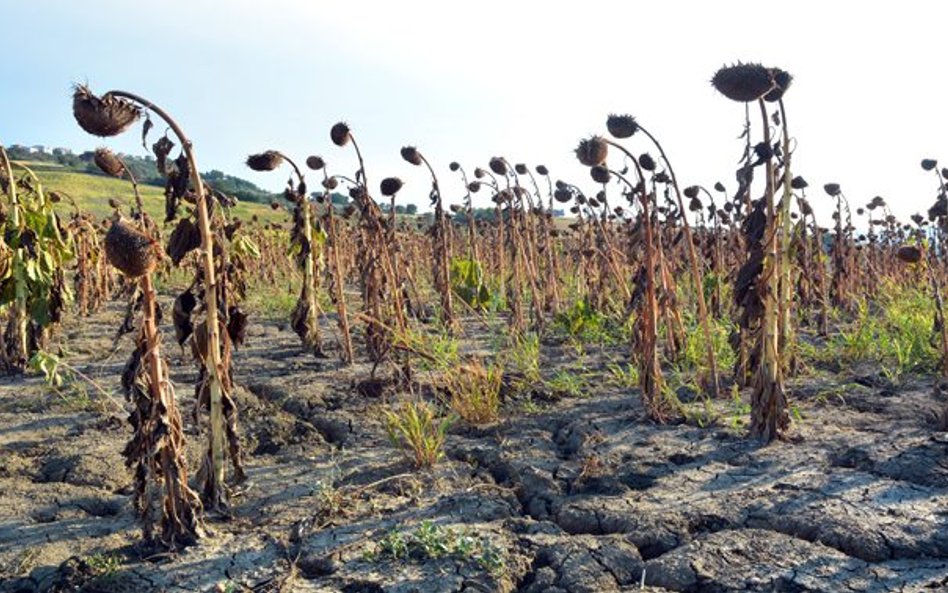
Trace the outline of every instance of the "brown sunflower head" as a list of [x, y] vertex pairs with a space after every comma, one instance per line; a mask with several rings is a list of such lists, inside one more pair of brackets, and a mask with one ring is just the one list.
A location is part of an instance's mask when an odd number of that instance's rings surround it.
[[382, 195], [388, 197], [394, 197], [400, 190], [403, 186], [403, 182], [397, 177], [389, 177], [382, 180], [380, 187]]
[[150, 237], [140, 231], [123, 219], [118, 219], [112, 223], [105, 237], [105, 251], [109, 262], [127, 276], [134, 278], [142, 276], [153, 271], [157, 263], [159, 245]]
[[400, 153], [403, 159], [413, 165], [418, 166], [422, 165], [423, 161], [421, 154], [415, 146], [406, 146], [401, 149]]
[[599, 136], [591, 136], [593, 137], [581, 140], [575, 151], [576, 156], [581, 163], [589, 167], [593, 167], [604, 163], [608, 156], [608, 146], [605, 140]]
[[639, 130], [639, 126], [633, 116], [627, 114], [623, 115], [612, 114], [607, 117], [607, 128], [610, 134], [616, 138], [621, 139], [629, 138]]
[[283, 162], [283, 156], [277, 151], [269, 150], [262, 153], [254, 154], [247, 157], [246, 161], [246, 165], [253, 170], [261, 172], [274, 170], [280, 166]]
[[123, 132], [140, 117], [141, 111], [136, 105], [129, 101], [107, 94], [101, 98], [94, 95], [89, 88], [84, 85], [76, 85], [73, 96], [73, 114], [78, 124], [87, 132], [94, 135], [105, 137], [114, 136]]
[[641, 168], [646, 171], [653, 172], [657, 169], [657, 164], [651, 155], [644, 153], [639, 157], [638, 161]]
[[351, 131], [348, 125], [343, 122], [339, 122], [332, 126], [330, 133], [330, 136], [333, 143], [340, 147], [344, 146], [349, 142], [351, 135]]
[[594, 181], [601, 184], [605, 184], [609, 182], [611, 178], [611, 175], [607, 167], [600, 165], [595, 165], [590, 170], [590, 175]]
[[325, 163], [322, 157], [316, 155], [312, 155], [306, 158], [306, 166], [312, 170], [321, 170], [325, 167]]
[[809, 186], [805, 179], [801, 176], [795, 176], [791, 181], [791, 188], [799, 190], [804, 189]]
[[711, 82], [715, 89], [731, 100], [742, 102], [754, 101], [774, 90], [774, 78], [771, 70], [757, 63], [749, 63], [745, 64], [740, 62], [734, 65], [722, 67], [714, 75]]
[[107, 148], [102, 147], [95, 150], [94, 155], [94, 161], [100, 170], [107, 175], [114, 177], [120, 177], [123, 175], [125, 168], [121, 160], [112, 151]]
[[506, 175], [508, 171], [506, 162], [503, 158], [499, 157], [492, 157], [489, 162], [489, 168], [497, 175]]

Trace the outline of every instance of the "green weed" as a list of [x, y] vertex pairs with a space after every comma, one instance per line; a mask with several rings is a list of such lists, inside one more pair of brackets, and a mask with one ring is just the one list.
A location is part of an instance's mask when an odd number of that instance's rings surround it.
[[376, 561], [387, 559], [404, 561], [409, 560], [424, 561], [449, 557], [466, 561], [475, 561], [478, 566], [494, 575], [500, 575], [506, 567], [502, 551], [485, 538], [476, 537], [471, 531], [464, 529], [445, 528], [430, 521], [423, 521], [414, 531], [406, 532], [394, 529], [389, 532], [378, 541], [374, 548], [365, 552], [363, 558], [368, 561]]
[[439, 418], [435, 407], [423, 401], [406, 401], [399, 406], [383, 411], [387, 434], [392, 445], [403, 451], [408, 459], [418, 468], [431, 467], [444, 456], [444, 445], [448, 429], [454, 421], [453, 417]]

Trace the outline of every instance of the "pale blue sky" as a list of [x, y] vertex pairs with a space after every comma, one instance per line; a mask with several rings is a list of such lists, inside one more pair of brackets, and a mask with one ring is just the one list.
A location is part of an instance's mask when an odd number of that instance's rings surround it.
[[[943, 111], [948, 75], [942, 32], [948, 20], [948, 4], [937, 2], [599, 2], [365, 2], [168, 0], [158, 3], [118, 1], [1, 0], [5, 56], [0, 65], [0, 142], [90, 148], [104, 142], [80, 131], [70, 115], [70, 84], [85, 81], [98, 93], [115, 87], [142, 94], [171, 112], [194, 140], [201, 169], [219, 168], [279, 191], [285, 176], [253, 174], [242, 165], [246, 154], [274, 147], [301, 161], [311, 153], [324, 155], [333, 172], [352, 174], [355, 154], [331, 145], [327, 131], [338, 119], [348, 121], [364, 149], [370, 184], [392, 174], [406, 180], [405, 200], [424, 205], [428, 185], [423, 171], [402, 162], [397, 153], [403, 144], [416, 144], [435, 166], [450, 202], [464, 193], [446, 165], [456, 159], [470, 170], [498, 154], [516, 162], [547, 165], [554, 175], [592, 189], [586, 170], [573, 161], [572, 150], [579, 138], [603, 130], [608, 112], [630, 112], [663, 141], [683, 184], [733, 184], [733, 173], [739, 154], [743, 107], [718, 95], [707, 82], [719, 66], [742, 58], [782, 67], [796, 76], [786, 99], [791, 131], [798, 141], [794, 170], [817, 188], [827, 181], [838, 181], [855, 205], [882, 194], [902, 217], [929, 207], [937, 182], [917, 165], [922, 157], [941, 158], [948, 166], [948, 122]], [[103, 143], [119, 150], [142, 154], [136, 131]], [[814, 200], [820, 213], [828, 213], [828, 199], [818, 190]], [[634, 153], [651, 149], [642, 138], [629, 143]]]

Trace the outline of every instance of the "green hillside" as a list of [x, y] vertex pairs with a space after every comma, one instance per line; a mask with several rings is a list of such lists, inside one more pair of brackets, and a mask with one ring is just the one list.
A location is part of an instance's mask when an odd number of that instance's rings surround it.
[[[13, 161], [28, 167], [39, 177], [45, 191], [56, 191], [67, 195], [74, 199], [82, 211], [91, 213], [99, 217], [109, 216], [112, 210], [108, 203], [109, 198], [116, 198], [128, 204], [135, 200], [131, 184], [126, 180], [77, 172], [52, 163]], [[274, 211], [267, 205], [251, 202], [240, 202], [232, 211], [233, 215], [248, 221], [255, 213], [264, 222], [284, 220], [287, 215], [285, 211]], [[146, 211], [157, 221], [164, 221], [164, 197], [162, 189], [151, 185], [139, 185]], [[70, 204], [62, 203], [58, 206], [63, 213], [71, 212]]]

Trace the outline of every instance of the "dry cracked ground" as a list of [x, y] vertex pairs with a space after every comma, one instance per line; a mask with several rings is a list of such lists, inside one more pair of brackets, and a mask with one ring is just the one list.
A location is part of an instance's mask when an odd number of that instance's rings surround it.
[[[624, 357], [621, 348], [588, 354], [583, 362], [587, 378], [579, 394], [561, 398], [538, 389], [529, 403], [520, 396], [506, 401], [503, 421], [481, 429], [455, 424], [447, 440], [446, 457], [433, 471], [416, 472], [388, 442], [380, 411], [398, 395], [362, 382], [370, 374], [367, 366], [351, 368], [301, 354], [294, 335], [275, 321], [252, 326], [248, 344], [235, 355], [249, 483], [236, 493], [232, 517], [210, 521], [211, 537], [175, 556], [142, 549], [129, 495], [131, 479], [119, 454], [130, 432], [123, 411], [70, 390], [54, 395], [35, 377], [2, 379], [0, 390], [0, 592], [47, 591], [235, 591], [451, 592], [506, 591], [571, 593], [629, 591], [721, 592], [948, 591], [948, 435], [936, 432], [932, 420], [940, 404], [928, 379], [904, 380], [896, 387], [874, 372], [823, 374], [795, 385], [794, 404], [801, 414], [790, 441], [760, 447], [729, 424], [734, 402], [720, 402], [721, 419], [712, 427], [647, 423], [635, 394], [604, 379], [606, 360]], [[120, 310], [114, 306], [93, 318], [67, 324], [59, 338], [69, 349], [67, 361], [104, 387], [114, 389], [130, 343], [127, 337], [110, 356]], [[178, 395], [187, 422], [191, 460], [198, 456], [200, 435], [191, 422], [193, 369], [184, 355], [169, 348]], [[552, 344], [543, 346], [545, 372], [570, 363], [568, 349]], [[486, 339], [469, 341], [467, 349], [487, 349]]]

